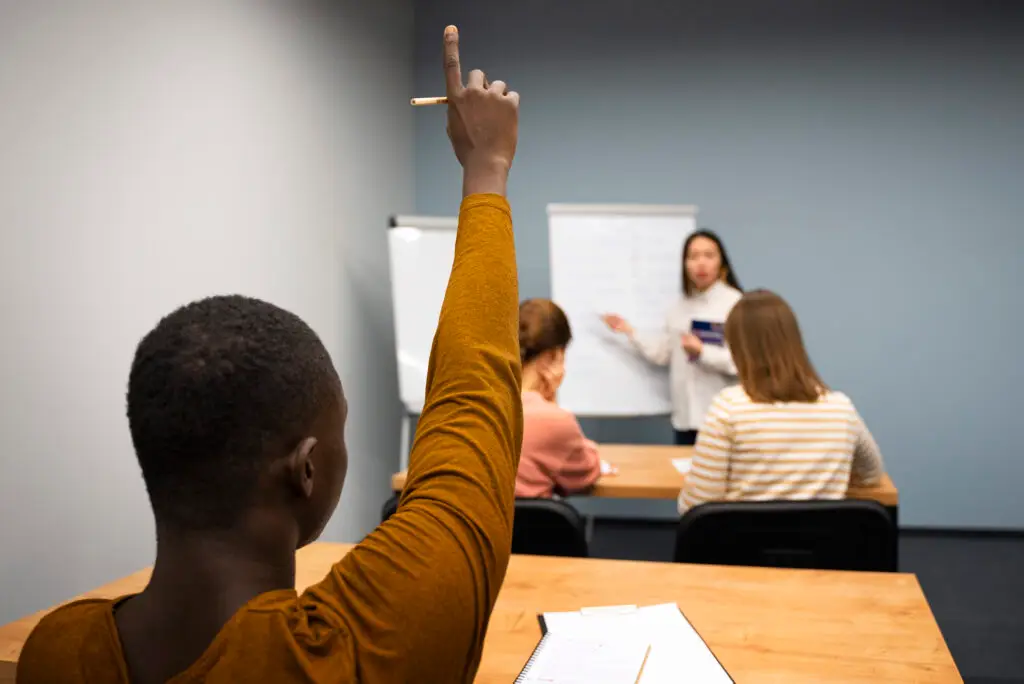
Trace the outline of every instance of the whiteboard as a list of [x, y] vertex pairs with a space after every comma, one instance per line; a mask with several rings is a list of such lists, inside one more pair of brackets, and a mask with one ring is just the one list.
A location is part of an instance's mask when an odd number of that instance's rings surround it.
[[565, 380], [559, 391], [559, 404], [578, 415], [614, 417], [663, 415], [671, 413], [667, 369], [656, 367], [643, 360], [624, 336], [610, 332], [599, 317], [604, 313], [618, 313], [627, 319], [639, 334], [662, 331], [669, 308], [681, 295], [681, 250], [686, 237], [696, 229], [697, 207], [688, 205], [548, 205], [552, 298], [567, 314], [574, 337], [567, 351]]
[[397, 217], [392, 218], [392, 226], [388, 232], [389, 257], [400, 398], [408, 413], [420, 413], [423, 409], [428, 360], [453, 262], [458, 218], [420, 217]]

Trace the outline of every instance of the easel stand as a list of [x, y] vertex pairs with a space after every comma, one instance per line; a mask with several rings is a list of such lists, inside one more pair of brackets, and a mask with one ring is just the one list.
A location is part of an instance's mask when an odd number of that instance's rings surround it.
[[411, 450], [412, 442], [414, 436], [412, 428], [413, 419], [418, 419], [420, 414], [420, 410], [415, 410], [403, 405], [403, 411], [400, 428], [400, 471], [407, 471], [409, 464], [409, 455]]

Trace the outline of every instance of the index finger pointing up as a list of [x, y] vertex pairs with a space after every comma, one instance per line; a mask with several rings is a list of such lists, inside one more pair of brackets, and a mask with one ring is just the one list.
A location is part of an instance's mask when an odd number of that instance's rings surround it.
[[459, 56], [459, 42], [458, 31], [455, 26], [447, 26], [444, 33], [444, 66], [447, 94], [452, 95], [457, 94], [462, 90], [463, 86]]

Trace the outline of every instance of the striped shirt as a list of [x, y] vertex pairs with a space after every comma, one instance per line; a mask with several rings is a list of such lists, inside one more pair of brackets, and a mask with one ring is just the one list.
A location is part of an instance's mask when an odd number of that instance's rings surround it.
[[876, 484], [884, 471], [881, 453], [848, 396], [838, 392], [827, 392], [818, 402], [754, 403], [740, 385], [722, 390], [714, 399], [699, 433], [691, 469], [678, 499], [679, 513], [704, 502], [715, 500], [741, 501], [835, 499], [844, 498], [851, 483], [868, 486]]

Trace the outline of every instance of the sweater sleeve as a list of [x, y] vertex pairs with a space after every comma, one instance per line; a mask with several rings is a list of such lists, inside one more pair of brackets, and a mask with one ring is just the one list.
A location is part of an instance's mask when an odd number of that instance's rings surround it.
[[670, 363], [672, 348], [672, 336], [670, 332], [669, 322], [667, 318], [662, 330], [650, 333], [632, 333], [629, 338], [630, 342], [640, 355], [650, 363], [659, 366], [666, 366]]
[[698, 363], [725, 376], [737, 376], [737, 370], [728, 347], [725, 345], [720, 346], [716, 345], [703, 344], [700, 355], [696, 358]]
[[882, 456], [878, 446], [859, 414], [855, 414], [855, 422], [854, 427], [856, 438], [852, 463], [850, 483], [855, 486], [873, 486], [878, 484], [884, 471], [884, 466]]
[[733, 448], [733, 433], [728, 402], [719, 394], [711, 404], [702, 426], [699, 431], [691, 467], [677, 501], [677, 507], [680, 514], [700, 504], [711, 501], [724, 499], [727, 492], [730, 458]]
[[471, 682], [478, 667], [489, 618], [510, 558], [515, 481], [522, 438], [521, 364], [519, 360], [517, 275], [510, 208], [500, 195], [466, 197], [461, 207], [453, 266], [429, 361], [424, 405], [411, 453], [408, 477], [397, 512], [346, 555], [320, 583], [310, 588], [301, 599], [309, 610], [326, 611], [343, 624], [350, 637], [359, 681], [391, 683], [412, 681]]
[[566, 450], [554, 475], [555, 489], [567, 495], [582, 492], [594, 484], [600, 476], [600, 458], [597, 444], [585, 437], [579, 424], [574, 416], [567, 414], [567, 426], [568, 438], [565, 442]]

